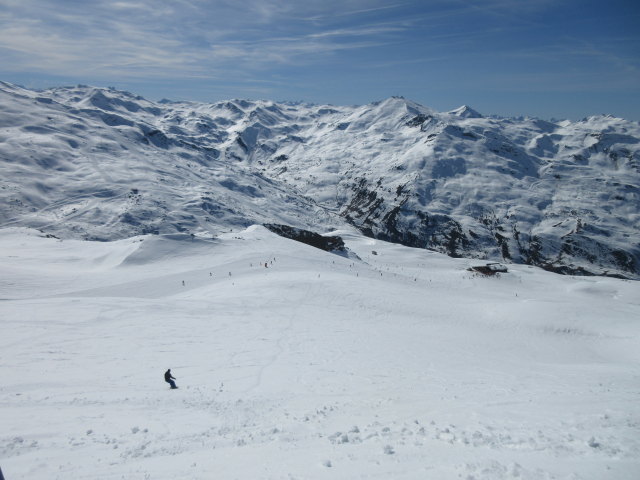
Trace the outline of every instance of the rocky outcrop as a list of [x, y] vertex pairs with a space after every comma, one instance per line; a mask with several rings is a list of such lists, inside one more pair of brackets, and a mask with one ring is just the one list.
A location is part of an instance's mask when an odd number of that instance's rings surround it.
[[315, 232], [293, 227], [286, 225], [268, 224], [264, 224], [264, 227], [280, 236], [300, 242], [328, 252], [338, 252], [345, 253], [347, 250], [342, 238], [338, 236], [323, 236]]

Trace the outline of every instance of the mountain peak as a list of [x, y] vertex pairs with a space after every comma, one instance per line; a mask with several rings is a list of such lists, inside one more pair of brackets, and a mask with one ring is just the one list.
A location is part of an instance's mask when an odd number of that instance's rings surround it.
[[484, 118], [481, 114], [469, 106], [468, 105], [464, 105], [447, 113], [463, 118]]
[[422, 105], [418, 103], [408, 99], [402, 96], [392, 96], [378, 102], [373, 102], [372, 105], [379, 106], [398, 108], [404, 108], [410, 112], [422, 112], [430, 110], [429, 108]]

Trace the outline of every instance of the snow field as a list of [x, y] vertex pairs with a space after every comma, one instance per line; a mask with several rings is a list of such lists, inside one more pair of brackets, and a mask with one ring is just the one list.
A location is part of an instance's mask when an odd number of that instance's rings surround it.
[[[345, 231], [340, 232], [353, 254], [348, 259], [278, 237], [260, 226], [210, 239], [186, 236], [142, 237], [105, 243], [44, 238], [34, 230], [12, 228], [0, 231], [3, 273], [0, 285], [0, 306], [4, 332], [0, 337], [0, 464], [7, 479], [128, 478], [230, 478], [559, 479], [636, 479], [640, 473], [639, 284], [610, 278], [563, 277], [525, 266], [509, 266], [510, 273], [486, 279], [465, 270], [475, 262], [373, 240]], [[161, 376], [170, 367], [180, 389], [171, 392]]]

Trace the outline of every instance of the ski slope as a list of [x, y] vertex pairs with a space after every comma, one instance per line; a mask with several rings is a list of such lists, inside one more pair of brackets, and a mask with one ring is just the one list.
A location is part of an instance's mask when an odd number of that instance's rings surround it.
[[[366, 238], [352, 231], [339, 231], [351, 252], [348, 256], [332, 254], [278, 236], [259, 226], [210, 238], [186, 235], [140, 236], [109, 243], [46, 238], [36, 230], [13, 228], [0, 230], [0, 314], [3, 326], [0, 341], [0, 465], [7, 480], [30, 479], [459, 479], [640, 479], [640, 283], [610, 278], [561, 276], [523, 265], [509, 265], [509, 273], [487, 278], [465, 270], [479, 261], [461, 259]], [[171, 391], [161, 376], [170, 367], [180, 389]]]

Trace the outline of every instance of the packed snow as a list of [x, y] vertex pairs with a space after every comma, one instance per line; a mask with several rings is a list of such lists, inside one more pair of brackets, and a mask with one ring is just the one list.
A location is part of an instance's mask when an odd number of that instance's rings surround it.
[[[372, 240], [348, 229], [331, 233], [343, 237], [350, 252], [337, 255], [277, 236], [259, 225], [218, 235], [157, 235], [102, 242], [49, 238], [36, 230], [15, 227], [0, 229], [0, 314], [3, 320], [0, 341], [0, 465], [6, 479], [334, 479], [640, 479], [640, 283], [611, 278], [561, 276], [530, 266], [508, 264], [508, 272], [486, 276], [466, 270], [482, 261], [450, 258], [436, 252]], [[170, 390], [162, 375], [170, 367], [180, 389]]]

